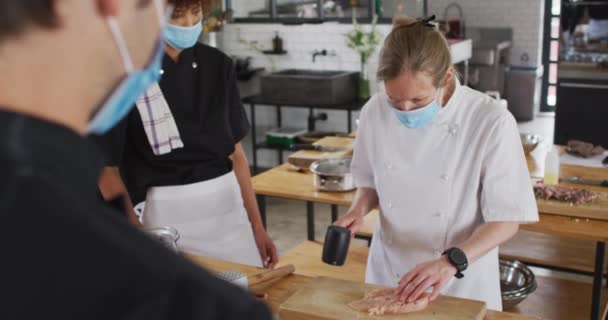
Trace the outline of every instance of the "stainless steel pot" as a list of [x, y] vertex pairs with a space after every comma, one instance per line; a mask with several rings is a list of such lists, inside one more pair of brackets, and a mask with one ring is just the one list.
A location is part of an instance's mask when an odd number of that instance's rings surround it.
[[354, 183], [350, 169], [352, 158], [338, 158], [334, 159], [324, 159], [316, 161], [310, 166], [310, 171], [314, 173], [314, 179], [313, 184], [316, 190], [334, 192], [344, 192], [351, 191], [355, 189]]
[[162, 228], [158, 228], [144, 229], [144, 232], [148, 234], [172, 250], [178, 253], [178, 248], [177, 244], [180, 237], [179, 233], [176, 229], [169, 227], [164, 227]]
[[503, 308], [506, 310], [515, 306], [525, 299], [536, 290], [537, 284], [533, 272], [525, 265], [518, 261], [500, 260], [500, 274]]

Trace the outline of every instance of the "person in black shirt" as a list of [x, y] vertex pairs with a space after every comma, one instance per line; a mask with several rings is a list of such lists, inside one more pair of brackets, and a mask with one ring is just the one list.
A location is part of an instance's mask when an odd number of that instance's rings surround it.
[[[196, 42], [201, 33], [203, 12], [201, 0], [169, 0], [176, 7], [166, 30], [166, 45], [158, 91], [148, 91], [147, 96], [139, 99], [137, 105], [124, 121], [106, 135], [95, 139], [108, 156], [108, 166], [119, 167], [127, 189], [138, 211], [143, 212], [142, 220], [145, 227], [173, 227], [180, 232], [180, 249], [191, 254], [213, 257], [245, 264], [273, 268], [278, 260], [275, 246], [263, 226], [252, 185], [248, 162], [240, 142], [247, 134], [250, 127], [238, 91], [233, 61], [221, 51]], [[120, 186], [119, 175], [115, 174], [105, 178]]]
[[0, 219], [4, 228], [0, 235], [0, 282], [3, 290], [0, 319], [271, 319], [268, 308], [240, 289], [221, 281], [142, 233], [103, 204], [97, 192], [97, 182], [102, 164], [101, 155], [84, 137], [88, 132], [101, 132], [115, 123], [134, 91], [115, 89], [128, 87], [132, 89], [147, 82], [149, 78], [136, 76], [154, 70], [154, 60], [146, 64], [158, 40], [159, 20], [164, 4], [161, 0], [2, 0], [0, 4], [0, 153]]

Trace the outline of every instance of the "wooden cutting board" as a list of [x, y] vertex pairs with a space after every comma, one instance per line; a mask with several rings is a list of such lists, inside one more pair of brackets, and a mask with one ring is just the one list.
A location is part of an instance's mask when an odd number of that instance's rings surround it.
[[318, 160], [325, 159], [338, 158], [352, 156], [353, 150], [354, 139], [346, 137], [326, 137], [313, 144], [330, 147], [338, 147], [345, 148], [345, 151], [333, 152], [323, 152], [311, 150], [301, 150], [291, 154], [288, 158], [288, 162], [300, 168], [308, 169], [313, 162]]
[[608, 221], [608, 193], [604, 192], [592, 191], [598, 195], [598, 198], [589, 204], [577, 205], [562, 201], [537, 199], [538, 210], [542, 213], [561, 215], [573, 217], [606, 220]]
[[394, 320], [398, 319], [419, 320], [433, 319], [438, 320], [482, 320], [486, 314], [485, 303], [448, 297], [441, 297], [431, 303], [424, 311], [397, 316], [370, 316], [366, 313], [356, 311], [347, 306], [350, 302], [361, 299], [365, 293], [379, 287], [362, 283], [350, 282], [328, 278], [320, 277], [311, 282], [308, 286], [299, 290], [279, 307], [279, 317], [284, 320], [325, 320], [348, 319], [379, 319]]

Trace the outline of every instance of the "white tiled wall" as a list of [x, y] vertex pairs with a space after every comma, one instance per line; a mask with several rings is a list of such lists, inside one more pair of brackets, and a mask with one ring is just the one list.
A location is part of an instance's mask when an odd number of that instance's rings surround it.
[[[514, 46], [511, 52], [511, 64], [516, 66], [535, 67], [542, 63], [542, 46], [544, 10], [544, 0], [462, 0], [458, 1], [450, 0], [430, 0], [431, 5], [430, 10], [441, 17], [443, 16], [446, 6], [453, 2], [457, 2], [462, 7], [467, 26], [480, 27], [505, 27], [512, 28], [514, 33]], [[528, 56], [527, 60], [521, 56]]]
[[[359, 55], [345, 45], [344, 34], [352, 29], [351, 24], [325, 23], [318, 25], [287, 26], [278, 24], [233, 24], [227, 25], [221, 35], [221, 48], [229, 55], [245, 57], [249, 56], [253, 57], [253, 65], [271, 70], [273, 66], [277, 70], [289, 68], [348, 70], [360, 71]], [[480, 27], [509, 27], [514, 29], [514, 47], [511, 52], [511, 63], [516, 66], [535, 67], [541, 63], [542, 39], [543, 0], [462, 0], [457, 1], [463, 8], [467, 26]], [[266, 56], [238, 42], [238, 33], [243, 39], [259, 41], [265, 49], [270, 49], [272, 40], [277, 30], [284, 41], [284, 47], [289, 53], [284, 56]], [[317, 130], [346, 131], [347, 127], [346, 112], [337, 111], [317, 110], [317, 112], [326, 112], [330, 116], [327, 122], [317, 122]], [[283, 125], [293, 127], [306, 127], [307, 109], [283, 108]], [[275, 109], [270, 107], [256, 109], [256, 121], [259, 127], [260, 140], [264, 131], [275, 124]], [[259, 151], [258, 158], [261, 166], [268, 167], [278, 164], [275, 151]], [[454, 0], [431, 0], [431, 11], [442, 17], [446, 6]], [[369, 74], [372, 80], [372, 91], [377, 89], [374, 75], [377, 64], [377, 52], [371, 59], [369, 65]], [[318, 57], [316, 63], [312, 63], [312, 51], [326, 49], [337, 53], [332, 57]], [[390, 25], [380, 25], [379, 30], [384, 36], [390, 32]], [[251, 160], [249, 137], [245, 142]], [[356, 112], [352, 118], [358, 117]]]

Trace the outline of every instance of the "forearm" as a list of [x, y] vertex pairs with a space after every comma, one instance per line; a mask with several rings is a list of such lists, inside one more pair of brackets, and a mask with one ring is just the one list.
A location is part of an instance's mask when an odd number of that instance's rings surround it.
[[127, 193], [126, 188], [120, 177], [119, 170], [117, 167], [103, 167], [98, 184], [99, 190], [101, 194], [105, 201], [110, 201], [115, 199]]
[[230, 157], [233, 163], [233, 169], [237, 178], [245, 208], [247, 212], [249, 220], [253, 228], [258, 228], [263, 226], [257, 202], [251, 179], [251, 173], [249, 168], [249, 164], [241, 144], [240, 143], [235, 146], [235, 151]]
[[464, 251], [470, 263], [477, 261], [481, 257], [488, 253], [490, 251], [513, 237], [517, 232], [519, 228], [519, 223], [515, 222], [488, 222], [490, 223], [485, 223], [478, 227], [470, 238], [460, 245], [459, 248]]
[[349, 211], [352, 212], [356, 212], [357, 214], [364, 215], [368, 214], [370, 211], [378, 207], [379, 203], [379, 199], [377, 193], [375, 189], [367, 188], [358, 188], [355, 194], [354, 198], [353, 203]]
[[140, 225], [139, 220], [133, 208], [133, 205], [125, 185], [122, 179], [118, 167], [103, 167], [99, 180], [98, 185], [99, 190], [103, 198], [106, 202], [110, 202], [120, 198], [123, 202], [125, 213], [132, 224], [138, 226]]

